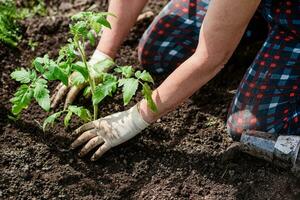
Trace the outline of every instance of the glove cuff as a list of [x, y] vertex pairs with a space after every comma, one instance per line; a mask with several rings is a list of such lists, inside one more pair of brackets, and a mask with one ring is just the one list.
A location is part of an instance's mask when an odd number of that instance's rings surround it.
[[93, 65], [102, 61], [106, 59], [114, 60], [111, 57], [106, 54], [102, 52], [97, 49], [96, 49], [91, 57], [89, 61], [90, 64]]
[[133, 118], [133, 122], [135, 125], [135, 127], [138, 127], [139, 131], [141, 131], [149, 126], [150, 124], [145, 121], [141, 115], [138, 109], [138, 104], [136, 104], [136, 105], [129, 109], [129, 113], [130, 113], [132, 120]]

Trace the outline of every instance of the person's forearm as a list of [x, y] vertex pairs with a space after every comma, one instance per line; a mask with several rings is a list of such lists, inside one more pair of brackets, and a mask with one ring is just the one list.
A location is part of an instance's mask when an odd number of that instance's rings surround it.
[[97, 47], [97, 49], [113, 58], [114, 58], [116, 53], [121, 45], [123, 41], [136, 21], [137, 17], [141, 12], [148, 0], [111, 0], [109, 6], [108, 12], [113, 14], [117, 17], [109, 16], [108, 20], [110, 23], [112, 28], [110, 29], [104, 28], [100, 41]]
[[152, 96], [158, 108], [159, 112], [155, 113], [151, 111], [147, 104], [146, 100], [142, 100], [140, 106], [140, 112], [146, 122], [152, 123], [162, 116], [173, 109], [189, 97], [211, 79], [220, 71], [222, 67], [215, 67], [207, 66], [211, 64], [205, 62], [199, 63], [200, 60], [194, 55], [187, 60], [181, 65], [153, 92]]
[[140, 112], [145, 121], [151, 123], [174, 108], [185, 100], [217, 74], [231, 56], [234, 50], [238, 44], [249, 22], [260, 2], [260, 0], [254, 0], [250, 1], [246, 0], [235, 0], [233, 4], [231, 0], [211, 0], [208, 11], [204, 19], [200, 33], [198, 46], [195, 54], [178, 67], [153, 93], [152, 97], [157, 105], [158, 109], [157, 113], [152, 112], [148, 107], [146, 101], [142, 100], [140, 107]]

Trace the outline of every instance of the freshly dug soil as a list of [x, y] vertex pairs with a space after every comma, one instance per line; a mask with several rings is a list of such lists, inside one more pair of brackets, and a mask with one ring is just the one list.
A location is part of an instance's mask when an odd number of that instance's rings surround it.
[[[55, 127], [44, 133], [39, 126], [47, 115], [35, 104], [29, 107], [16, 122], [9, 120], [7, 116], [11, 107], [9, 100], [19, 85], [8, 76], [17, 67], [29, 67], [33, 58], [47, 53], [51, 56], [56, 56], [59, 48], [66, 42], [68, 35], [69, 14], [89, 8], [95, 1], [74, 0], [72, 4], [67, 1], [46, 1], [51, 16], [28, 19], [22, 22], [23, 40], [20, 44], [18, 49], [10, 49], [1, 44], [0, 49], [1, 83], [0, 99], [0, 128], [0, 199], [279, 199], [300, 199], [300, 180], [295, 178], [287, 171], [242, 153], [234, 154], [232, 159], [224, 160], [223, 153], [232, 142], [225, 129], [226, 113], [234, 92], [246, 68], [250, 63], [259, 44], [249, 47], [241, 46], [234, 57], [225, 69], [211, 82], [177, 109], [156, 122], [132, 140], [115, 148], [108, 152], [97, 162], [89, 162], [89, 157], [82, 159], [77, 156], [77, 152], [69, 150], [69, 146], [72, 140], [70, 133], [81, 124], [77, 120], [73, 120], [70, 128], [65, 129], [61, 120]], [[138, 67], [136, 48], [140, 37], [152, 19], [145, 19], [134, 27], [119, 53], [117, 60], [121, 64], [133, 64]], [[115, 100], [107, 99], [104, 106], [100, 108], [102, 116], [129, 108], [123, 106], [121, 96]], [[146, 9], [158, 13], [166, 1], [157, 1], [151, 0]], [[107, 6], [107, 1], [99, 1], [97, 9], [104, 11]], [[34, 51], [28, 45], [29, 39], [39, 42]], [[88, 100], [80, 99], [76, 103], [87, 104]], [[163, 77], [156, 77], [158, 86]], [[52, 83], [51, 88], [55, 87], [56, 83]], [[141, 98], [137, 96], [135, 103]]]

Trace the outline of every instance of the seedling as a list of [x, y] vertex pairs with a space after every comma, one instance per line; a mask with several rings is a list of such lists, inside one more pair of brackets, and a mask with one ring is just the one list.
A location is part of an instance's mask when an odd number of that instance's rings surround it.
[[18, 43], [21, 39], [21, 35], [19, 30], [18, 21], [23, 19], [26, 18], [32, 17], [35, 15], [39, 15], [43, 16], [47, 13], [44, 1], [42, 0], [37, 0], [27, 1], [28, 5], [24, 7], [20, 8], [17, 8], [16, 3], [15, 1], [11, 0], [0, 0], [0, 42], [2, 42], [12, 47], [16, 47]]
[[[70, 85], [75, 86], [82, 85], [86, 85], [83, 93], [85, 96], [92, 95], [93, 114], [87, 109], [81, 106], [70, 105], [65, 109], [55, 113], [46, 118], [43, 124], [43, 130], [49, 124], [53, 124], [57, 118], [66, 113], [64, 120], [64, 125], [68, 127], [73, 114], [77, 115], [81, 119], [85, 122], [97, 119], [98, 115], [98, 108], [100, 103], [108, 96], [113, 96], [116, 92], [118, 88], [122, 88], [124, 106], [127, 105], [136, 93], [140, 85], [142, 89], [142, 93], [149, 106], [153, 111], [157, 110], [156, 106], [151, 97], [152, 92], [149, 83], [152, 84], [153, 80], [150, 74], [146, 71], [135, 71], [132, 66], [117, 66], [112, 60], [107, 59], [93, 65], [88, 62], [85, 50], [85, 45], [88, 41], [91, 45], [95, 45], [96, 40], [95, 36], [99, 35], [103, 27], [110, 28], [110, 24], [105, 17], [112, 14], [106, 13], [81, 12], [75, 15], [71, 18], [73, 23], [70, 26], [70, 32], [73, 37], [69, 39], [67, 44], [60, 49], [58, 58], [54, 59], [50, 59], [48, 55], [35, 58], [32, 64], [33, 69], [26, 69], [22, 68], [15, 71], [11, 74], [11, 77], [22, 84], [17, 90], [14, 96], [11, 100], [12, 104], [12, 113], [17, 116], [32, 103], [34, 99], [45, 111], [50, 112], [50, 93], [48, 89], [48, 85], [49, 81], [59, 80], [66, 86]], [[108, 71], [114, 69], [114, 73]]]

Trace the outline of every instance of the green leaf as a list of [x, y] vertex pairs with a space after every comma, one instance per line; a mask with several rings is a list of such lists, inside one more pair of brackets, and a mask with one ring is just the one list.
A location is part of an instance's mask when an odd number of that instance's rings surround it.
[[70, 105], [68, 108], [68, 110], [75, 114], [76, 115], [85, 122], [87, 122], [91, 121], [92, 117], [90, 111], [87, 109], [83, 107], [81, 107]]
[[119, 86], [123, 86], [122, 90], [123, 94], [123, 99], [124, 105], [127, 105], [130, 101], [133, 96], [136, 92], [138, 87], [138, 83], [139, 83], [137, 79], [133, 78], [130, 78], [126, 79], [121, 79], [119, 83]]
[[147, 105], [149, 106], [152, 111], [157, 112], [158, 112], [158, 111], [157, 107], [152, 98], [152, 91], [150, 87], [147, 83], [145, 83], [143, 84], [142, 93], [144, 97], [147, 101]]
[[123, 79], [119, 79], [118, 82], [118, 87], [120, 87], [124, 85], [126, 83], [127, 79], [125, 78], [121, 78]]
[[115, 69], [115, 72], [121, 73], [124, 77], [125, 75], [125, 78], [129, 78], [133, 75], [134, 71], [135, 70], [131, 67], [133, 66], [121, 66], [123, 67], [119, 67]]
[[84, 89], [83, 93], [84, 97], [88, 97], [91, 93], [91, 88], [92, 87], [88, 86]]
[[64, 124], [67, 128], [69, 126], [72, 115], [73, 114], [72, 111], [68, 111], [68, 112], [64, 119]]
[[44, 55], [43, 60], [43, 69], [44, 67], [43, 77], [49, 80], [54, 80], [56, 79], [54, 75], [54, 70], [57, 65], [53, 60], [49, 59], [48, 55], [46, 55], [48, 54]]
[[40, 57], [39, 57], [35, 58], [35, 59], [32, 64], [33, 64], [33, 65], [37, 71], [43, 74], [45, 72], [44, 63], [44, 59]]
[[29, 70], [27, 70], [23, 68], [22, 68], [18, 70], [15, 70], [15, 71], [11, 73], [11, 77], [15, 80], [21, 83], [29, 83], [32, 79], [32, 72]]
[[76, 54], [75, 47], [72, 40], [69, 41], [70, 43], [61, 48], [59, 52], [59, 56], [57, 60], [58, 63], [64, 58], [68, 59], [66, 60], [68, 61], [72, 61], [76, 58]]
[[83, 35], [81, 36], [86, 37], [88, 33], [88, 26], [87, 21], [79, 21], [77, 22], [73, 25], [71, 25], [71, 33], [75, 35]]
[[89, 31], [87, 35], [87, 37], [89, 40], [91, 45], [94, 46], [95, 46], [96, 42], [96, 40], [93, 32], [91, 31]]
[[24, 84], [19, 87], [14, 96], [10, 101], [11, 101], [13, 105], [12, 108], [12, 112], [14, 115], [18, 115], [22, 110], [27, 108], [31, 101], [33, 96], [33, 89], [29, 87], [30, 86]]
[[148, 73], [145, 69], [143, 72], [139, 71], [138, 70], [135, 74], [136, 78], [140, 79], [147, 82], [154, 83], [153, 79], [149, 72]]
[[92, 21], [96, 22], [102, 25], [103, 26], [108, 27], [106, 28], [111, 28], [111, 25], [110, 24], [106, 18], [106, 16], [102, 15], [97, 15], [92, 17]]
[[49, 111], [50, 109], [50, 97], [49, 93], [50, 93], [48, 89], [47, 88], [47, 81], [44, 79], [38, 79], [35, 84], [34, 93], [34, 97], [38, 103], [45, 111]]
[[73, 20], [79, 20], [83, 18], [84, 17], [84, 13], [82, 12], [78, 12], [80, 13], [77, 13], [70, 18]]
[[57, 64], [54, 68], [53, 72], [54, 78], [60, 80], [64, 85], [68, 85], [68, 76]]
[[95, 22], [91, 22], [91, 27], [98, 35], [101, 30], [101, 25], [99, 23]]
[[83, 79], [88, 80], [88, 71], [83, 62], [77, 62], [74, 64], [72, 64], [72, 69], [73, 69], [78, 72], [82, 74], [81, 75], [85, 78]]
[[55, 113], [49, 116], [44, 120], [43, 125], [43, 131], [45, 131], [48, 124], [50, 124], [52, 127], [54, 123], [57, 118], [61, 116], [59, 115], [61, 115], [63, 111], [61, 111], [56, 113]]
[[[96, 86], [95, 92], [92, 98], [93, 102], [93, 105], [97, 105], [99, 103], [107, 96], [112, 96], [112, 95], [116, 90], [118, 81], [117, 83], [117, 78], [111, 75], [109, 78], [107, 76], [106, 78], [100, 85]], [[105, 77], [103, 78], [105, 79]]]

